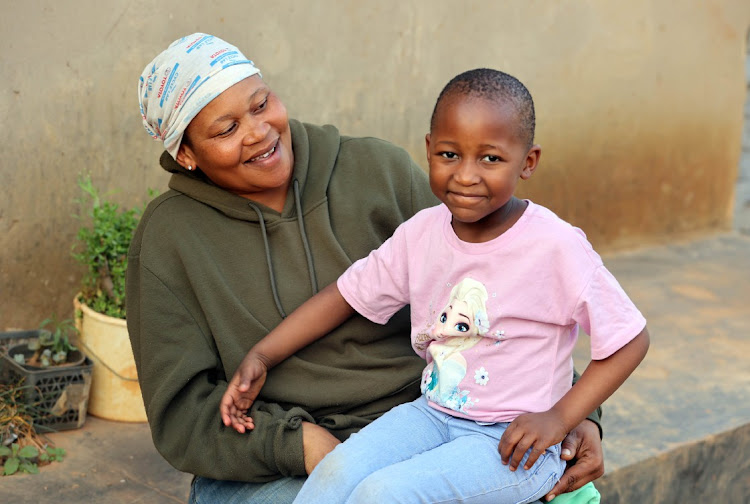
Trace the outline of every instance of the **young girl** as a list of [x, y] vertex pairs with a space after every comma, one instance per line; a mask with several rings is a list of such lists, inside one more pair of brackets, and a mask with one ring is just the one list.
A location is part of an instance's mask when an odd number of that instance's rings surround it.
[[[384, 323], [402, 307], [411, 304], [412, 348], [428, 362], [423, 373], [421, 399], [396, 407], [339, 446], [314, 469], [295, 502], [435, 502], [510, 503], [531, 502], [545, 495], [564, 472], [565, 463], [559, 457], [561, 440], [625, 381], [647, 353], [649, 338], [644, 319], [580, 231], [545, 208], [513, 195], [519, 181], [528, 179], [536, 170], [542, 149], [533, 143], [535, 123], [533, 101], [527, 89], [516, 78], [495, 70], [477, 69], [458, 75], [445, 86], [436, 103], [426, 141], [431, 189], [443, 204], [422, 211], [400, 226], [391, 238], [365, 258], [355, 263], [336, 281], [300, 307], [249, 352], [231, 380], [220, 404], [223, 423], [241, 432], [254, 427], [246, 412], [263, 384], [267, 370], [345, 321], [355, 310], [375, 323]], [[572, 353], [579, 327], [591, 336], [591, 363], [572, 389]], [[378, 383], [361, 383], [363, 390], [378, 388]]]

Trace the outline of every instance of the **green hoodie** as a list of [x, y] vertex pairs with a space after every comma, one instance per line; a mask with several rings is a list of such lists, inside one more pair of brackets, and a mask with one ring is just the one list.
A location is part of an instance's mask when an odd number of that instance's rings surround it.
[[421, 209], [438, 203], [429, 188], [426, 175], [402, 149], [379, 139], [343, 137], [333, 126], [318, 127], [291, 120], [294, 159], [293, 180], [282, 213], [222, 190], [199, 173], [185, 174], [167, 154], [162, 156], [162, 166], [174, 172], [169, 183], [170, 190], [149, 203], [131, 244], [127, 277], [128, 327], [154, 443], [161, 454], [177, 469], [213, 479], [264, 482], [286, 475], [305, 475], [300, 424], [304, 420], [322, 425], [342, 440], [397, 404], [411, 400], [419, 396], [419, 379], [424, 363], [410, 348], [408, 312], [403, 310], [382, 327], [356, 315], [338, 329], [272, 369], [251, 413], [257, 427], [248, 434], [239, 434], [221, 424], [218, 405], [227, 383], [247, 351], [307, 298], [333, 281], [352, 263], [380, 245], [399, 224]]

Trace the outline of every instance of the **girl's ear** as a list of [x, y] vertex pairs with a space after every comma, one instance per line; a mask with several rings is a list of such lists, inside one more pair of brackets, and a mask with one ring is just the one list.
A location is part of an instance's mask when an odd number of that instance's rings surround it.
[[427, 133], [425, 136], [426, 151], [428, 164], [429, 166], [430, 158], [430, 142], [431, 136], [430, 138], [430, 133]]
[[521, 179], [525, 180], [529, 179], [536, 169], [538, 165], [540, 159], [541, 153], [541, 146], [534, 144], [529, 150], [525, 161], [525, 165], [520, 175]]

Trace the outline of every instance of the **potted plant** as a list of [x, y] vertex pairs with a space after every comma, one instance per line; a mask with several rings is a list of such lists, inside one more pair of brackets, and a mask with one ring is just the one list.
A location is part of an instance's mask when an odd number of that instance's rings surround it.
[[85, 267], [80, 293], [75, 296], [74, 303], [77, 325], [80, 332], [80, 342], [84, 350], [95, 363], [89, 408], [90, 414], [111, 420], [140, 422], [147, 420], [138, 382], [135, 364], [127, 331], [126, 319], [125, 278], [128, 248], [142, 212], [142, 208], [121, 209], [117, 204], [102, 197], [89, 176], [81, 176], [78, 182], [82, 195], [78, 201], [83, 211], [76, 243], [73, 248], [73, 257]]
[[16, 331], [0, 333], [0, 346], [2, 350], [2, 383], [13, 386], [21, 391], [27, 412], [33, 412], [33, 425], [51, 430], [62, 430], [81, 427], [85, 421], [91, 383], [93, 365], [73, 343], [77, 332], [71, 320], [57, 320], [53, 318], [44, 321], [38, 331]]
[[[12, 357], [14, 361], [21, 365], [34, 369], [42, 369], [54, 366], [78, 366], [85, 360], [85, 355], [73, 345], [72, 341], [76, 336], [78, 332], [71, 319], [58, 321], [53, 317], [41, 322], [37, 338], [32, 338], [26, 343], [13, 346], [8, 351], [8, 355]], [[51, 330], [46, 328], [51, 326]]]
[[83, 303], [96, 312], [119, 319], [126, 319], [125, 292], [125, 275], [127, 267], [127, 253], [134, 232], [140, 220], [141, 208], [122, 209], [114, 202], [103, 200], [89, 176], [83, 176], [77, 181], [83, 195], [77, 202], [85, 209], [85, 215], [81, 216], [82, 224], [77, 233], [78, 242], [73, 246], [73, 257], [86, 268], [82, 280], [81, 292], [78, 297]]

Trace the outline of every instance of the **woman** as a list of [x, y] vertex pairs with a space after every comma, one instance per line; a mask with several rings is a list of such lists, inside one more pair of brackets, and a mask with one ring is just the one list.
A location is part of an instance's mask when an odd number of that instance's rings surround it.
[[[257, 68], [237, 48], [217, 38], [199, 32], [176, 41], [145, 68], [138, 90], [145, 129], [166, 146], [160, 164], [172, 174], [168, 191], [151, 202], [143, 216], [130, 248], [128, 275], [128, 326], [153, 439], [158, 450], [176, 468], [196, 475], [191, 490], [191, 502], [291, 502], [312, 468], [337, 444], [392, 407], [418, 397], [422, 362], [409, 347], [409, 313], [400, 313], [383, 327], [357, 317], [272, 370], [250, 413], [256, 423], [252, 433], [241, 435], [221, 425], [218, 404], [230, 378], [249, 348], [306, 299], [334, 280], [353, 262], [381, 244], [399, 224], [420, 209], [436, 204], [426, 177], [403, 150], [379, 139], [342, 137], [333, 126], [318, 127], [290, 120], [282, 103], [262, 79]], [[553, 494], [576, 488], [604, 473], [598, 425], [585, 420], [569, 437], [570, 458], [578, 451], [578, 462], [553, 490]]]

